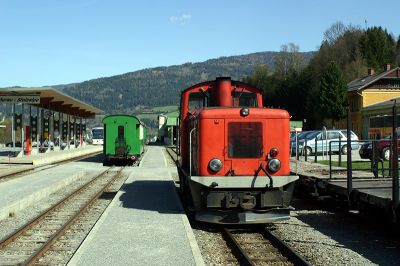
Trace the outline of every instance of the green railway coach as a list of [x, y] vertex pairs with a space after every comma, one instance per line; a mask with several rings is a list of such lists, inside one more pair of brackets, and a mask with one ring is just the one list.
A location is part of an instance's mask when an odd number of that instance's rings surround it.
[[140, 159], [141, 155], [144, 153], [144, 147], [146, 143], [147, 134], [147, 130], [143, 123], [136, 117], [131, 115], [110, 115], [105, 117], [102, 121], [104, 125], [104, 144], [103, 148], [104, 160], [104, 164], [125, 163], [131, 164]]

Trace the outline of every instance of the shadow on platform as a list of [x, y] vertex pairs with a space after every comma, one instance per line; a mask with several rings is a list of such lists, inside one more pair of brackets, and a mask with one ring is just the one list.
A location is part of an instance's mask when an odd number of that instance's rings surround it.
[[125, 193], [119, 198], [122, 203], [122, 207], [127, 208], [139, 209], [152, 211], [156, 211], [160, 213], [179, 214], [185, 214], [179, 202], [179, 198], [176, 194], [176, 189], [173, 181], [150, 180], [146, 181], [136, 181], [132, 183], [126, 184], [120, 189]]

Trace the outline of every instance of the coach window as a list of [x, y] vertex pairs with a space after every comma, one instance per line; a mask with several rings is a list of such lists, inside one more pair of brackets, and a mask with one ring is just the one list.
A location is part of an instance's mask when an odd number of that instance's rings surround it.
[[124, 126], [118, 126], [118, 137], [119, 139], [124, 138]]
[[234, 91], [233, 93], [232, 91], [232, 102], [234, 107], [258, 107], [258, 104], [257, 97], [256, 93], [248, 92], [238, 92]]

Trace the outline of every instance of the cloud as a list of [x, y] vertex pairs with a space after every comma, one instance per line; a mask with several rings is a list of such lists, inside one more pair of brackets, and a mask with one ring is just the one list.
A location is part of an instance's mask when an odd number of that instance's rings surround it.
[[175, 23], [184, 24], [192, 18], [192, 16], [188, 14], [184, 14], [181, 16], [171, 16], [170, 18], [170, 22], [174, 24]]

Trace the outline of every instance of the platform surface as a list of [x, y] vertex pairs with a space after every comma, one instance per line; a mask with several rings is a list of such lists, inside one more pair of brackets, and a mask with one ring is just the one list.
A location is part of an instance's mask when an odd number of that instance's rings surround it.
[[4, 151], [0, 155], [0, 178], [6, 176], [34, 169], [35, 167], [49, 164], [53, 164], [61, 161], [68, 160], [82, 156], [93, 154], [100, 153], [102, 152], [103, 146], [86, 145], [86, 146], [63, 150], [54, 151], [26, 156], [20, 157], [8, 157]]
[[168, 168], [166, 160], [162, 151], [163, 147], [155, 146], [149, 146], [145, 155], [139, 167], [129, 167], [129, 177], [110, 205], [79, 249], [68, 265], [204, 265], [203, 261], [196, 241], [180, 202], [170, 171], [174, 171], [174, 168]]
[[[392, 200], [392, 178], [373, 178], [373, 174], [371, 172], [363, 171], [353, 171], [353, 180], [352, 185], [353, 191], [362, 195], [361, 200], [379, 207], [384, 208], [390, 207]], [[324, 186], [328, 187], [330, 192], [342, 195], [347, 195], [347, 176], [346, 171], [342, 171], [340, 175], [334, 174], [332, 179], [329, 179], [329, 166], [315, 163], [305, 162], [298, 162], [298, 166], [297, 168], [300, 178], [306, 177], [322, 182]], [[292, 161], [292, 172], [294, 169]]]

